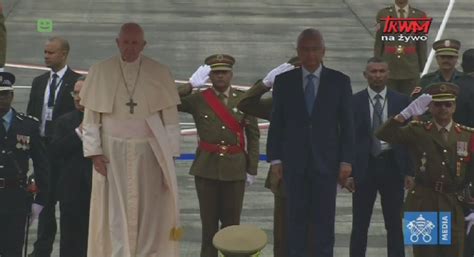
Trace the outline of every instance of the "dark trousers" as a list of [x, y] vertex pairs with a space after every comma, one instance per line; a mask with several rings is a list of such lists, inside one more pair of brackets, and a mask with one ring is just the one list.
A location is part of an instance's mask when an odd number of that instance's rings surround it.
[[474, 227], [472, 227], [470, 232], [469, 235], [466, 236], [465, 244], [464, 257], [474, 257]]
[[403, 94], [410, 96], [410, 95], [415, 87], [418, 86], [419, 80], [419, 78], [415, 78], [411, 79], [389, 79], [387, 82], [388, 87], [391, 89]]
[[219, 221], [221, 224], [220, 228], [222, 228], [232, 225], [239, 225], [243, 202], [245, 187], [245, 181], [221, 181], [212, 179], [208, 179], [195, 176], [195, 183], [200, 209], [200, 214], [202, 226], [202, 234], [201, 257], [218, 257], [217, 250], [213, 245], [212, 241], [214, 236], [219, 229]]
[[359, 181], [356, 177], [356, 191], [352, 194], [353, 210], [353, 214], [352, 229], [350, 245], [350, 257], [366, 257], [366, 252], [368, 231], [374, 205], [378, 191], [381, 197], [381, 203], [385, 226], [387, 233], [387, 257], [404, 257], [404, 247], [401, 215], [404, 195], [403, 186], [403, 181], [399, 171], [394, 167], [397, 167], [392, 150], [377, 157], [370, 157], [369, 164], [366, 176]]
[[56, 215], [55, 214], [56, 208], [55, 210], [56, 201], [52, 202], [48, 202], [44, 207], [39, 216], [38, 221], [37, 241], [34, 244], [34, 257], [50, 257], [53, 249], [53, 244], [55, 240], [55, 236], [57, 231]]
[[0, 257], [22, 257], [22, 251], [24, 242], [25, 234], [26, 214], [13, 213], [5, 214], [1, 213], [0, 216]]
[[89, 217], [90, 198], [86, 198], [71, 202], [60, 202], [60, 257], [87, 257], [87, 252]]
[[[58, 177], [56, 168], [54, 164], [54, 160], [48, 155], [50, 162], [50, 173], [48, 182], [49, 186], [48, 200], [39, 216], [38, 221], [37, 241], [34, 244], [33, 257], [50, 257], [52, 252], [56, 234], [57, 230], [56, 211], [55, 207], [57, 202], [55, 198], [57, 181]], [[43, 137], [42, 140], [45, 146], [48, 147], [50, 140], [49, 138]]]
[[[288, 233], [287, 239], [288, 247], [288, 257], [306, 257], [310, 246], [315, 250], [310, 256], [319, 257], [332, 257], [335, 238], [334, 232], [335, 220], [335, 205], [337, 181], [337, 173], [322, 175], [310, 165], [306, 169], [304, 173], [298, 173], [290, 171], [284, 171], [284, 186], [286, 190], [287, 200], [287, 213], [288, 225], [287, 229]], [[311, 235], [312, 242], [308, 243], [309, 226], [313, 227]]]

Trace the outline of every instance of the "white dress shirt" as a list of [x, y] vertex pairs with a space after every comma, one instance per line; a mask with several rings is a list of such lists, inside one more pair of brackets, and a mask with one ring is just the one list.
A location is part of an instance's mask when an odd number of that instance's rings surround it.
[[[379, 94], [382, 98], [381, 97], [380, 102], [382, 105], [382, 115], [381, 120], [382, 124], [387, 120], [388, 116], [388, 100], [386, 96], [387, 94], [387, 87], [385, 87], [382, 91], [378, 93], [373, 90], [369, 87], [367, 89], [370, 100], [369, 101], [370, 116], [371, 124], [373, 123], [374, 108], [376, 101], [376, 95]], [[391, 147], [387, 142], [380, 140], [381, 144], [381, 150], [384, 151], [391, 149]]]
[[[50, 85], [52, 81], [54, 72], [52, 70], [50, 73], [50, 78], [48, 79], [47, 86], [45, 89], [43, 101], [43, 105], [41, 119], [40, 134], [41, 136], [45, 136], [45, 131], [47, 116], [48, 105], [48, 101], [50, 93]], [[57, 99], [58, 93], [63, 83], [63, 77], [68, 67], [67, 65], [57, 72], [55, 73], [59, 76], [56, 80], [57, 86], [56, 85], [55, 96], [55, 102]], [[52, 112], [51, 110], [51, 114], [52, 116]]]

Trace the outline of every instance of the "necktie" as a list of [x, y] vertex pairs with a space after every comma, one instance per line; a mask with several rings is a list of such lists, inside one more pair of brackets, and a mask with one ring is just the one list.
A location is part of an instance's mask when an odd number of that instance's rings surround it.
[[377, 139], [374, 134], [376, 129], [382, 124], [382, 120], [383, 111], [381, 101], [380, 101], [382, 98], [380, 94], [378, 94], [373, 98], [375, 98], [375, 102], [373, 106], [372, 125], [372, 145], [371, 152], [373, 156], [377, 156], [382, 152], [380, 140]]
[[55, 72], [52, 76], [52, 80], [50, 84], [50, 89], [48, 101], [48, 107], [53, 107], [55, 102], [55, 95], [57, 87], [57, 80], [58, 76]]
[[442, 128], [439, 130], [442, 136], [443, 139], [447, 144], [448, 140], [448, 134], [449, 136], [448, 131], [446, 128]]
[[399, 9], [399, 18], [405, 18], [405, 10], [403, 9]]
[[306, 76], [308, 81], [307, 83], [304, 91], [305, 99], [307, 110], [309, 115], [311, 115], [314, 103], [315, 95], [315, 85], [313, 80], [317, 77], [316, 76], [312, 74], [310, 74]]
[[226, 105], [226, 98], [225, 94], [221, 93], [218, 95], [219, 100], [225, 105]]
[[2, 137], [2, 138], [6, 136], [7, 131], [6, 124], [7, 124], [4, 118], [2, 116], [2, 126], [0, 128], [0, 137]]

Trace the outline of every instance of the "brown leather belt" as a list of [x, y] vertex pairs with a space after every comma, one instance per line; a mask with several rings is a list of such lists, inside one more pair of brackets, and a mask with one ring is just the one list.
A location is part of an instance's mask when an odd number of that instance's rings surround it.
[[392, 46], [388, 46], [383, 48], [386, 53], [393, 54], [406, 54], [404, 55], [416, 54], [416, 47], [405, 47], [401, 46], [401, 47]]
[[425, 187], [432, 188], [435, 192], [446, 193], [453, 193], [459, 191], [461, 188], [455, 186], [451, 184], [448, 184], [442, 181], [427, 182], [422, 180], [418, 178], [415, 179], [416, 183]]
[[208, 143], [204, 141], [199, 141], [198, 147], [202, 150], [212, 153], [217, 153], [221, 156], [223, 156], [226, 154], [236, 154], [244, 151], [241, 146], [237, 145], [230, 145], [214, 144]]

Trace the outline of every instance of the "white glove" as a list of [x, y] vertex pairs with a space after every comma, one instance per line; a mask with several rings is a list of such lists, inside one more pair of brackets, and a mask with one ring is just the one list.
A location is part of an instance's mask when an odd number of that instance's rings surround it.
[[192, 86], [193, 88], [197, 88], [205, 86], [205, 84], [209, 78], [209, 74], [211, 69], [209, 65], [201, 65], [192, 75], [189, 80], [189, 82]]
[[43, 209], [43, 206], [35, 203], [33, 203], [31, 209], [31, 217], [29, 225], [30, 225], [38, 218], [40, 214]]
[[248, 174], [246, 176], [246, 185], [247, 187], [253, 184], [256, 180], [256, 175], [252, 175]]
[[418, 116], [423, 114], [428, 110], [428, 106], [431, 102], [432, 100], [432, 96], [428, 94], [423, 94], [420, 96], [408, 105], [400, 114], [405, 120], [410, 118], [413, 116]]
[[467, 230], [466, 235], [469, 235], [471, 229], [474, 224], [474, 212], [472, 213], [470, 213], [467, 217], [466, 215], [465, 219], [467, 226]]
[[4, 72], [4, 68], [2, 66], [0, 69], [0, 72]]
[[265, 86], [270, 88], [272, 87], [276, 76], [287, 71], [291, 70], [295, 68], [296, 67], [291, 64], [287, 63], [284, 63], [273, 69], [267, 74], [263, 80], [263, 82]]

